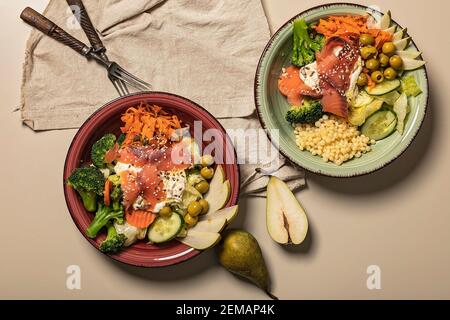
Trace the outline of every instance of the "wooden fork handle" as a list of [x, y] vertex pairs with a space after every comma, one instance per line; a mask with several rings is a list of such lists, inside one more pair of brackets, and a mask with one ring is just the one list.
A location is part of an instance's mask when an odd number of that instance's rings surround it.
[[[91, 45], [95, 52], [105, 52], [106, 50], [95, 28], [94, 27], [82, 0], [66, 0], [68, 4], [72, 9], [78, 8], [79, 11], [74, 13], [75, 14]], [[79, 14], [79, 17], [76, 15]]]
[[72, 36], [59, 27], [54, 23], [33, 9], [27, 6], [22, 12], [20, 16], [23, 21], [47, 35], [67, 46], [71, 48], [77, 52], [85, 56], [89, 54], [90, 48], [83, 43]]

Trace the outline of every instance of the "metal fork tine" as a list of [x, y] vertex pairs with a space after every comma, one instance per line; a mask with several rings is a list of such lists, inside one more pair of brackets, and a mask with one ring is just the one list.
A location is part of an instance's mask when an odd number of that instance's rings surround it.
[[112, 76], [109, 76], [109, 78], [119, 95], [120, 96], [124, 96], [128, 94], [129, 94], [129, 92], [124, 82]]
[[125, 95], [129, 94], [129, 91], [125, 83], [121, 80], [117, 80], [117, 82], [119, 86], [122, 90], [124, 94]]
[[124, 73], [126, 75], [137, 82], [146, 87], [150, 90], [151, 89], [151, 85], [144, 81], [138, 78], [124, 69], [118, 65], [118, 72]]
[[145, 91], [150, 89], [149, 88], [137, 82], [130, 78], [125, 75], [118, 72], [114, 72], [113, 75], [115, 77], [121, 80], [139, 90]]

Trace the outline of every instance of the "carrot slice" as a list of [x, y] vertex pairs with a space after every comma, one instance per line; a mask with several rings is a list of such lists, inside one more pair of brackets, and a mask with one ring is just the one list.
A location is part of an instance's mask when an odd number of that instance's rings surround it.
[[156, 215], [153, 213], [147, 211], [139, 210], [135, 210], [131, 211], [127, 211], [125, 214], [126, 221], [130, 224], [138, 228], [147, 228], [156, 219]]
[[104, 191], [104, 202], [106, 206], [109, 206], [111, 204], [110, 197], [111, 186], [112, 182], [108, 179], [106, 179]]

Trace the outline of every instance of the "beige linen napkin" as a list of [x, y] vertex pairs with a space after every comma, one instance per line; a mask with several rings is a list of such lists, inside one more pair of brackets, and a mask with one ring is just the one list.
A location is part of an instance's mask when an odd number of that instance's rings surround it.
[[[84, 0], [84, 4], [100, 34], [111, 60], [116, 61], [130, 72], [152, 84], [154, 90], [172, 92], [192, 99], [207, 109], [228, 128], [260, 127], [254, 111], [253, 92], [253, 80], [258, 59], [270, 36], [268, 25], [260, 0], [204, 0], [200, 1], [184, 0]], [[105, 70], [94, 62], [89, 62], [82, 56], [37, 31], [33, 30], [27, 44], [23, 76], [21, 113], [23, 122], [34, 130], [78, 128], [87, 117], [106, 102], [117, 97], [117, 93], [109, 81]], [[303, 171], [294, 168], [282, 159], [277, 166], [259, 170], [264, 164], [242, 165], [243, 194], [263, 195], [269, 175], [274, 174], [289, 182], [291, 188], [296, 189], [304, 184]], [[44, 14], [78, 39], [88, 43], [84, 33], [76, 21], [66, 2], [62, 0], [50, 0]]]

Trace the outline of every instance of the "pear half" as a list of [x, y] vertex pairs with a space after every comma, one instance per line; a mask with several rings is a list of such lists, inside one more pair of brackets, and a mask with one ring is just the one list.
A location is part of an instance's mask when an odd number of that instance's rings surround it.
[[220, 234], [215, 232], [202, 231], [198, 231], [191, 229], [187, 233], [186, 237], [180, 238], [177, 240], [195, 249], [201, 250], [205, 250], [212, 247], [218, 243], [221, 238]]
[[308, 222], [306, 214], [304, 210], [294, 195], [283, 181], [275, 177], [271, 177], [267, 186], [266, 219], [267, 227], [269, 234], [273, 240], [281, 244], [286, 244], [290, 243], [295, 244], [299, 244], [303, 242], [306, 236], [308, 229]]
[[209, 204], [209, 210], [208, 212], [212, 213], [219, 210], [223, 208], [228, 201], [231, 192], [231, 188], [229, 180], [225, 180], [225, 173], [223, 168], [220, 164], [216, 168], [214, 175], [210, 183], [209, 190], [206, 195], [205, 199]]

